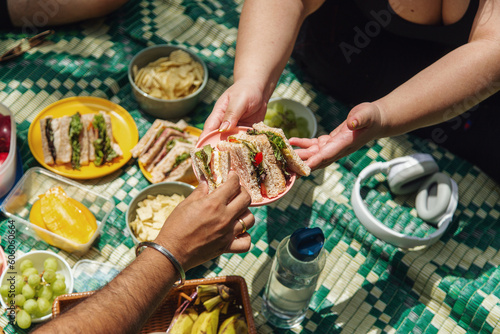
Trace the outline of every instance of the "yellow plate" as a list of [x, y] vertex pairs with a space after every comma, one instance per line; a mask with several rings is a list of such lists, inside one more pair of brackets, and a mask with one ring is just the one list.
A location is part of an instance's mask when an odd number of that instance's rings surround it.
[[[139, 161], [138, 160], [139, 167], [143, 174], [149, 182], [153, 183], [153, 181], [151, 173], [146, 170], [143, 164]], [[195, 127], [189, 126], [187, 126], [185, 130], [190, 134], [199, 137], [201, 134], [202, 132], [203, 131]], [[196, 181], [191, 183], [192, 185], [197, 186], [198, 184], [198, 182]]]
[[[121, 168], [131, 157], [130, 150], [138, 143], [138, 132], [136, 124], [130, 114], [122, 107], [106, 99], [95, 97], [71, 97], [56, 102], [46, 107], [35, 117], [30, 126], [28, 134], [28, 143], [31, 151], [36, 160], [44, 167], [60, 175], [74, 179], [89, 179], [98, 178], [109, 174]], [[111, 116], [113, 133], [115, 140], [120, 147], [123, 153], [123, 157], [117, 157], [110, 163], [97, 167], [92, 163], [86, 166], [81, 166], [81, 170], [76, 170], [72, 168], [71, 164], [53, 165], [47, 165], [44, 160], [41, 137], [40, 120], [45, 117], [50, 116], [56, 118], [66, 116], [70, 116], [78, 112], [81, 114], [93, 113], [97, 113], [102, 110]]]

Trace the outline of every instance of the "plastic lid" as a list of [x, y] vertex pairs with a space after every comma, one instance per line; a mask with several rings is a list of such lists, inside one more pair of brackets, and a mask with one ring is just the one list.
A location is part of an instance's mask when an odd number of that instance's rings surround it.
[[288, 247], [290, 252], [292, 256], [301, 261], [311, 261], [315, 259], [319, 254], [322, 249], [324, 242], [325, 238], [323, 232], [318, 226], [314, 228], [301, 228], [297, 230], [291, 235]]

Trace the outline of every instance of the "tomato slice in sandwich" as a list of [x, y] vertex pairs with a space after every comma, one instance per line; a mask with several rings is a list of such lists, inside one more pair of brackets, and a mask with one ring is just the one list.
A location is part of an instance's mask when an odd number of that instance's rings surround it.
[[262, 196], [267, 197], [267, 191], [266, 187], [264, 183], [260, 183], [260, 191]]
[[253, 164], [255, 165], [253, 166], [258, 166], [262, 161], [263, 160], [263, 156], [262, 152], [257, 152], [254, 158]]

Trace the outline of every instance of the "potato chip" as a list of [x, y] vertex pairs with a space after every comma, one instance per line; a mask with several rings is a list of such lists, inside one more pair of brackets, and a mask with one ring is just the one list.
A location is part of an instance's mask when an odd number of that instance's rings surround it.
[[182, 50], [175, 50], [177, 51], [173, 51], [170, 55], [170, 58], [171, 60], [182, 64], [186, 64], [191, 63], [192, 59], [191, 59], [190, 55]]

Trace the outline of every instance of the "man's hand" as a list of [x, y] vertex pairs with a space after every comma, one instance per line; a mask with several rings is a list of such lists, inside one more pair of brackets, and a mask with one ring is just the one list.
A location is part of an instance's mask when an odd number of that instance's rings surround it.
[[346, 120], [328, 135], [324, 135], [317, 138], [291, 138], [290, 143], [301, 148], [296, 151], [299, 155], [313, 170], [326, 167], [339, 159], [352, 153], [359, 149], [367, 143], [372, 140], [383, 136], [382, 127], [382, 114], [378, 106], [374, 103], [362, 103], [351, 110]]
[[251, 236], [247, 233], [242, 233], [243, 226], [238, 219], [242, 219], [248, 230], [254, 225], [255, 219], [248, 208], [251, 202], [251, 198], [247, 191], [239, 185], [239, 179], [236, 173], [230, 172], [227, 182], [208, 195], [208, 185], [203, 181], [184, 201], [179, 204], [166, 221], [155, 242], [166, 247], [178, 260], [186, 271], [191, 268], [201, 264], [226, 252], [242, 253], [248, 251], [251, 245]]

